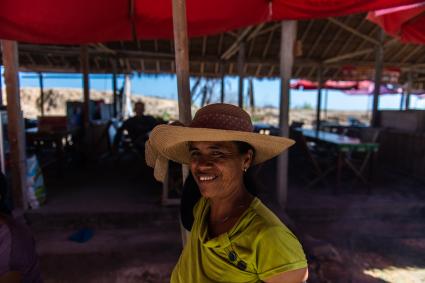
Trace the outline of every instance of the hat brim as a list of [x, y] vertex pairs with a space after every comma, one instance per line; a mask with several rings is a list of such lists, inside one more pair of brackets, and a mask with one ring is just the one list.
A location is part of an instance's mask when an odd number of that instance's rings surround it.
[[218, 129], [202, 128], [196, 128], [176, 126], [166, 125], [159, 125], [153, 129], [150, 135], [150, 144], [160, 153], [168, 159], [184, 164], [190, 164], [190, 158], [188, 146], [188, 142], [193, 141], [241, 141], [250, 144], [255, 150], [255, 158], [253, 164], [258, 164], [270, 159], [278, 155], [293, 145], [295, 141], [284, 137], [272, 136], [249, 132], [235, 131]]

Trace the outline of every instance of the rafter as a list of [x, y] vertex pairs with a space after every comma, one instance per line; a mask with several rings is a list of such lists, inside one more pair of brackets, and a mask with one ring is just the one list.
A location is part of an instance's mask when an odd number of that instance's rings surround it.
[[361, 38], [374, 44], [375, 45], [379, 45], [379, 42], [375, 39], [364, 34], [344, 23], [334, 18], [328, 18], [329, 21], [342, 28]]
[[309, 58], [310, 58], [312, 54], [316, 51], [317, 46], [321, 41], [322, 38], [327, 31], [330, 25], [330, 23], [331, 22], [327, 21], [319, 34], [315, 40], [313, 45], [310, 49], [306, 57]]
[[275, 30], [272, 30], [269, 35], [268, 40], [267, 38], [266, 44], [263, 50], [262, 57], [263, 58], [265, 58], [266, 57], [270, 46], [272, 41]]
[[251, 26], [246, 28], [245, 28], [231, 46], [221, 55], [221, 59], [223, 60], [227, 60], [234, 54], [238, 51], [239, 45], [242, 42], [252, 29], [253, 27]]
[[415, 47], [416, 48], [401, 60], [402, 63], [408, 62], [410, 58], [411, 58], [415, 55], [416, 55], [417, 52], [421, 50], [425, 50], [425, 48], [423, 45], [419, 45]]

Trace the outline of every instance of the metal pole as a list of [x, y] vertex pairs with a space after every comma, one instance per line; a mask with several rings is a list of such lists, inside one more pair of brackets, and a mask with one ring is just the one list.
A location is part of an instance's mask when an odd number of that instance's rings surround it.
[[245, 43], [243, 42], [241, 42], [238, 55], [238, 61], [237, 65], [238, 67], [239, 83], [238, 102], [238, 106], [242, 108], [243, 108], [244, 103], [243, 102], [243, 97], [244, 71], [245, 51]]
[[[291, 21], [282, 21], [281, 28], [280, 64], [281, 85], [280, 92], [280, 115], [279, 124], [281, 136], [288, 137], [289, 135], [289, 120], [290, 80], [292, 73], [292, 69], [294, 61], [294, 56], [293, 49], [296, 38], [297, 26], [297, 21], [289, 20]], [[278, 156], [277, 171], [277, 194], [278, 202], [284, 207], [286, 207], [288, 183], [288, 153], [286, 152]]]
[[321, 66], [319, 68], [318, 66], [318, 71], [317, 76], [318, 74], [318, 93], [317, 97], [316, 116], [316, 133], [320, 130], [321, 116], [321, 106], [322, 96], [323, 78], [323, 70]]
[[20, 100], [20, 94], [19, 75], [18, 68], [19, 64], [18, 57], [18, 45], [16, 41], [2, 40], [2, 47], [5, 81], [7, 97], [8, 131], [10, 150], [10, 165], [12, 185], [14, 205], [16, 209], [22, 209], [24, 210], [28, 208], [26, 197], [26, 187], [27, 181], [25, 145], [24, 121], [21, 109]]
[[378, 111], [380, 91], [381, 83], [382, 79], [383, 65], [384, 54], [383, 43], [385, 35], [383, 29], [380, 29], [379, 33], [378, 40], [380, 44], [375, 47], [376, 48], [375, 67], [375, 78], [374, 91], [372, 111], [372, 118], [371, 123], [372, 127], [377, 127], [378, 125]]
[[113, 97], [113, 117], [116, 118], [117, 118], [117, 112], [118, 114], [117, 107], [118, 103], [117, 94], [117, 83], [116, 66], [115, 61], [112, 61], [112, 67], [113, 71], [112, 75], [112, 79]]
[[412, 87], [413, 73], [411, 68], [408, 72], [408, 80], [406, 92], [405, 105], [405, 110], [409, 110], [410, 106], [410, 96], [412, 91]]
[[44, 90], [43, 77], [42, 73], [37, 74], [39, 75], [40, 94], [40, 108], [41, 116], [44, 116], [44, 101], [45, 99], [44, 94]]
[[221, 71], [221, 91], [220, 102], [223, 103], [224, 103], [225, 97], [225, 72], [224, 63], [221, 63], [220, 67]]
[[90, 124], [90, 109], [89, 82], [89, 60], [88, 49], [87, 45], [82, 45], [80, 51], [81, 71], [83, 75], [83, 109], [84, 117], [83, 115], [84, 120], [83, 122], [85, 130], [86, 129], [88, 129]]

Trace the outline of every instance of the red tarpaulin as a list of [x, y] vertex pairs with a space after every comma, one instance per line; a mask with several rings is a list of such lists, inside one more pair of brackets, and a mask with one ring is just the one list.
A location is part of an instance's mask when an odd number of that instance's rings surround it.
[[368, 13], [368, 19], [382, 27], [385, 31], [387, 33], [395, 37], [400, 38], [402, 42], [410, 43], [425, 44], [425, 1], [421, 1], [421, 3], [376, 11]]
[[[47, 0], [2, 0], [0, 4], [0, 38], [16, 40], [24, 42], [41, 43], [71, 44], [114, 41], [119, 40], [132, 40], [134, 31], [138, 39], [150, 39], [173, 38], [172, 17], [172, 9], [171, 0], [136, 0], [132, 1], [124, 0], [75, 0], [69, 1]], [[339, 16], [421, 2], [416, 0], [266, 0], [187, 0], [187, 16], [189, 36], [195, 36], [212, 34], [273, 20], [321, 18], [332, 16]], [[129, 6], [133, 1], [134, 7]]]

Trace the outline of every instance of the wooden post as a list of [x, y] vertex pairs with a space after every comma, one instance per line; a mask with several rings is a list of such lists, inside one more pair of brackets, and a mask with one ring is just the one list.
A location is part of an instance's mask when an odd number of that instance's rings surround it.
[[43, 77], [42, 73], [37, 74], [39, 75], [40, 94], [40, 108], [41, 116], [44, 116], [44, 90]]
[[248, 93], [250, 106], [251, 110], [251, 115], [253, 115], [255, 111], [254, 93], [253, 80], [251, 77], [249, 80], [249, 89]]
[[224, 103], [225, 97], [225, 68], [224, 63], [221, 63], [220, 67], [221, 71], [221, 91], [220, 102], [223, 103]]
[[317, 70], [318, 70], [318, 74], [317, 72], [318, 78], [317, 77], [318, 83], [318, 87], [316, 113], [316, 133], [320, 130], [321, 116], [321, 108], [322, 96], [323, 78], [323, 70], [321, 66], [319, 66]]
[[241, 41], [238, 56], [238, 63], [237, 61], [239, 79], [238, 100], [238, 106], [242, 108], [243, 108], [244, 103], [243, 100], [243, 92], [244, 74], [245, 54], [245, 43]]
[[26, 178], [27, 174], [26, 169], [25, 141], [24, 122], [20, 102], [20, 90], [18, 70], [19, 63], [18, 60], [18, 46], [16, 41], [2, 40], [2, 46], [4, 70], [5, 81], [7, 97], [8, 129], [8, 134], [10, 146], [10, 164], [13, 196], [14, 208], [26, 210], [28, 206], [26, 198]]
[[325, 89], [325, 96], [324, 111], [324, 116], [326, 120], [328, 116], [328, 114], [327, 116], [328, 106], [328, 89]]
[[2, 84], [2, 80], [1, 67], [0, 70], [0, 106], [3, 106], [3, 91]]
[[404, 88], [401, 94], [400, 101], [400, 105], [399, 110], [402, 111], [404, 109], [405, 103], [404, 99], [406, 94], [406, 92], [405, 94], [406, 90]]
[[112, 67], [113, 71], [112, 76], [112, 82], [113, 100], [113, 117], [116, 118], [117, 118], [117, 114], [118, 112], [117, 108], [118, 104], [118, 100], [117, 95], [118, 95], [117, 90], [117, 80], [116, 69], [116, 65], [115, 61], [112, 61]]
[[[297, 22], [292, 20], [287, 21], [282, 21], [281, 28], [280, 64], [281, 85], [280, 92], [280, 115], [279, 124], [281, 136], [288, 137], [289, 135], [289, 110], [290, 88], [290, 80], [292, 73], [292, 69], [294, 61], [294, 53], [293, 51], [296, 38], [297, 26]], [[277, 171], [277, 194], [278, 202], [284, 207], [286, 207], [288, 183], [288, 153], [286, 152], [278, 156]]]
[[406, 92], [405, 103], [405, 110], [409, 110], [410, 106], [410, 97], [412, 90], [412, 84], [413, 76], [412, 69], [409, 69], [408, 74], [408, 79]]
[[83, 75], [83, 115], [84, 121], [83, 119], [84, 128], [88, 130], [90, 123], [90, 106], [89, 85], [89, 64], [88, 49], [87, 45], [82, 45], [81, 48], [80, 53], [81, 71]]
[[380, 91], [382, 77], [383, 65], [384, 54], [383, 43], [385, 35], [384, 30], [380, 28], [378, 42], [379, 40], [379, 45], [376, 46], [375, 69], [375, 78], [373, 102], [372, 111], [372, 118], [371, 123], [372, 127], [377, 127], [378, 125], [378, 111]]
[[186, 0], [173, 0], [173, 22], [174, 36], [175, 50], [176, 72], [178, 88], [179, 120], [185, 124], [189, 124], [191, 120], [191, 101], [189, 75], [189, 53], [187, 29], [186, 8]]

